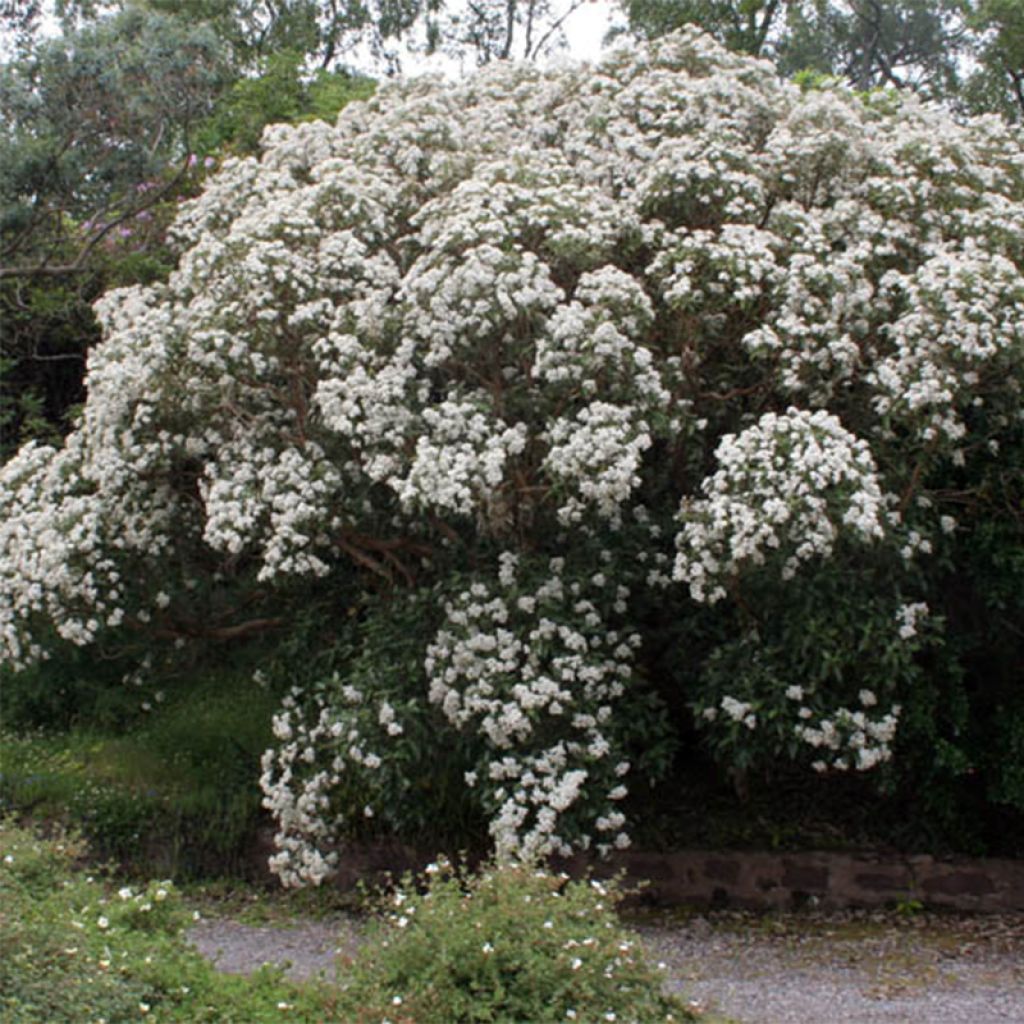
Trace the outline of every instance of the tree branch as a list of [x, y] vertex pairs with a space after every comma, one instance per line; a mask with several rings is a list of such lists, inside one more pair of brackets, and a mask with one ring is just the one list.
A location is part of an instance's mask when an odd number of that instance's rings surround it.
[[96, 248], [112, 231], [140, 213], [154, 206], [172, 192], [182, 181], [188, 168], [187, 157], [173, 178], [147, 195], [146, 200], [131, 205], [88, 240], [71, 263], [59, 265], [50, 265], [46, 259], [36, 265], [0, 267], [0, 280], [30, 277], [51, 277], [72, 276], [88, 271], [87, 261]]
[[539, 40], [532, 52], [527, 54], [528, 59], [532, 59], [542, 52], [555, 32], [561, 28], [567, 19], [571, 15], [582, 6], [585, 0], [572, 0], [566, 11], [559, 17], [552, 24]]

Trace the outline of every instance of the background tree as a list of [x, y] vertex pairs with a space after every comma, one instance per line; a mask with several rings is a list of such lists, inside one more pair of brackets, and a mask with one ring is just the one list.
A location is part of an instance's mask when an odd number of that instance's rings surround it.
[[997, 111], [1015, 122], [1024, 119], [1024, 0], [981, 0], [970, 5], [968, 22], [975, 34], [977, 67], [968, 80], [966, 90], [967, 103], [971, 109]]
[[259, 69], [271, 57], [286, 52], [302, 54], [311, 69], [332, 70], [343, 64], [356, 65], [370, 57], [390, 72], [400, 68], [399, 47], [415, 28], [424, 26], [441, 6], [440, 0], [285, 0], [278, 2], [259, 0], [148, 0], [148, 6], [155, 10], [209, 24], [230, 48], [238, 67], [247, 70]]
[[3, 324], [3, 392], [0, 402], [0, 427], [7, 447], [24, 434], [59, 428], [67, 409], [79, 399], [84, 353], [97, 334], [89, 305], [111, 283], [150, 280], [165, 271], [170, 262], [161, 244], [164, 204], [194, 182], [195, 167], [189, 160], [193, 133], [213, 110], [217, 96], [231, 78], [223, 47], [208, 27], [133, 8], [60, 37], [31, 43], [0, 69], [0, 313]]
[[430, 23], [428, 49], [441, 51], [460, 60], [470, 57], [480, 66], [495, 60], [517, 59], [533, 60], [565, 41], [561, 31], [566, 19], [582, 6], [586, 0], [564, 0], [559, 5], [546, 0], [472, 0], [463, 6], [455, 6]]
[[654, 39], [689, 24], [696, 25], [731, 49], [757, 56], [763, 55], [769, 41], [779, 29], [788, 8], [794, 5], [795, 0], [619, 0], [627, 17], [629, 30], [640, 38]]
[[791, 74], [806, 69], [839, 76], [858, 89], [891, 86], [901, 88], [910, 87], [933, 99], [956, 94], [959, 87], [958, 63], [964, 52], [967, 32], [959, 0], [853, 0], [847, 3], [818, 0], [790, 5], [784, 32], [775, 49], [781, 71]]
[[132, 9], [67, 37], [41, 43], [35, 52], [0, 69], [0, 124], [4, 128], [0, 144], [0, 201], [1, 207], [0, 277], [51, 276], [80, 271], [92, 251], [176, 186], [177, 179], [161, 180], [170, 163], [186, 159], [195, 127], [212, 112], [216, 97], [229, 77], [220, 43], [207, 26], [187, 26], [185, 22]]
[[639, 38], [653, 39], [687, 24], [698, 25], [732, 50], [772, 58], [784, 75], [807, 71], [840, 78], [859, 90], [880, 87], [912, 88], [927, 98], [947, 100], [962, 113], [993, 111], [1018, 120], [1024, 111], [1024, 3], [1020, 0], [619, 0], [630, 32]]

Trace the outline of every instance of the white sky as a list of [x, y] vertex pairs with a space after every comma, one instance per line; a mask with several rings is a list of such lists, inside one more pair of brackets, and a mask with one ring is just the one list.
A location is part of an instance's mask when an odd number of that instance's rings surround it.
[[603, 38], [612, 24], [613, 16], [613, 5], [611, 0], [590, 0], [567, 19], [565, 27], [571, 56], [577, 59], [592, 60], [599, 56]]

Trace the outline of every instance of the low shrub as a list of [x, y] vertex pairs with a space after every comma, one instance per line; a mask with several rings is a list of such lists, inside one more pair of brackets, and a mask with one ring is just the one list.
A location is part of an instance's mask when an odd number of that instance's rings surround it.
[[693, 1016], [677, 998], [663, 993], [659, 973], [647, 963], [638, 942], [620, 924], [614, 912], [623, 894], [614, 882], [578, 882], [529, 866], [484, 866], [478, 873], [460, 872], [444, 861], [431, 866], [418, 892], [409, 878], [389, 896], [340, 985], [324, 980], [293, 984], [269, 966], [249, 977], [220, 974], [186, 941], [185, 930], [196, 915], [170, 881], [129, 884], [85, 872], [85, 842], [62, 834], [47, 838], [0, 819], [0, 1019], [7, 1024], [72, 1024], [141, 1021], [169, 1024], [267, 1024], [280, 1021], [415, 1024], [532, 1021], [625, 1022], [690, 1021]]
[[682, 1021], [693, 1017], [677, 998], [664, 994], [659, 973], [647, 963], [638, 941], [620, 925], [614, 909], [624, 895], [614, 882], [578, 881], [528, 865], [486, 865], [476, 874], [461, 872], [442, 860], [428, 868], [421, 890], [415, 888], [409, 875], [390, 897], [362, 955], [355, 961], [346, 991], [349, 1020], [363, 1022], [423, 1022], [620, 1021]]

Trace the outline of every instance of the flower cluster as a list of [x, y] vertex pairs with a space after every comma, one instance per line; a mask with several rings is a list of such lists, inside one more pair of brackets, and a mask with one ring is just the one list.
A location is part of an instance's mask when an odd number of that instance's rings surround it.
[[631, 682], [632, 662], [641, 637], [610, 628], [603, 609], [623, 608], [630, 591], [597, 571], [585, 582], [565, 577], [565, 559], [551, 558], [547, 578], [534, 587], [520, 583], [516, 555], [504, 553], [497, 587], [477, 582], [446, 606], [446, 620], [426, 652], [429, 696], [456, 729], [473, 728], [486, 739], [486, 755], [467, 781], [493, 809], [490, 828], [499, 857], [570, 853], [577, 829], [566, 830], [561, 819], [578, 817], [580, 805], [586, 806], [603, 849], [628, 846], [628, 837], [620, 829], [626, 820], [615, 804], [628, 794], [622, 779], [630, 766], [615, 755], [613, 730], [617, 704]]
[[[273, 732], [278, 745], [263, 753], [260, 785], [264, 794], [263, 804], [277, 820], [278, 830], [275, 839], [278, 852], [270, 858], [270, 868], [286, 886], [320, 885], [332, 872], [337, 861], [337, 850], [332, 848], [336, 838], [346, 825], [346, 808], [338, 806], [335, 797], [340, 787], [361, 784], [360, 792], [368, 794], [374, 791], [374, 775], [379, 773], [387, 750], [381, 745], [405, 731], [394, 707], [385, 698], [373, 703], [360, 689], [334, 679], [333, 686], [321, 687], [308, 695], [297, 687], [284, 699], [282, 709], [273, 719]], [[375, 810], [368, 802], [362, 808], [363, 817], [372, 818]]]
[[784, 415], [769, 413], [741, 434], [724, 436], [714, 453], [720, 469], [702, 483], [703, 498], [684, 501], [675, 579], [688, 583], [694, 600], [713, 603], [726, 596], [726, 582], [747, 564], [761, 565], [776, 550], [783, 556], [781, 572], [783, 580], [794, 576], [801, 562], [829, 556], [842, 530], [865, 542], [884, 536], [884, 500], [869, 446], [848, 433], [833, 415], [790, 408]]
[[[885, 714], [877, 718], [871, 718], [865, 709], [876, 703], [872, 691], [861, 691], [862, 709], [837, 708], [830, 716], [815, 721], [812, 714], [806, 714], [806, 722], [797, 725], [794, 730], [796, 736], [821, 756], [811, 764], [815, 771], [846, 770], [866, 771], [891, 758], [892, 752], [890, 745], [895, 735], [901, 711], [900, 705], [895, 705]], [[799, 712], [805, 713], [810, 710], [802, 707]]]

